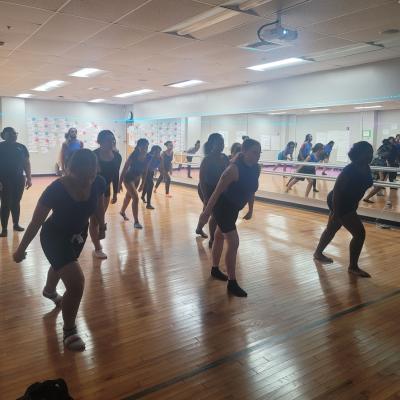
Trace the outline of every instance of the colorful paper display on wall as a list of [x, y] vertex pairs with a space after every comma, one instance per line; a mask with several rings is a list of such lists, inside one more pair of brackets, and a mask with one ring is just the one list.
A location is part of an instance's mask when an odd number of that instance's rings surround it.
[[78, 137], [84, 144], [84, 148], [94, 149], [98, 147], [97, 140], [97, 136], [100, 130], [105, 129], [111, 129], [117, 137], [117, 141], [121, 140], [118, 135], [115, 122], [100, 123], [95, 121], [84, 121], [66, 117], [60, 117], [46, 116], [44, 117], [29, 117], [26, 122], [27, 126], [28, 139], [27, 148], [32, 153], [40, 153], [44, 154], [48, 153], [51, 149], [60, 148], [65, 139], [65, 134], [70, 127], [75, 127], [78, 132]]

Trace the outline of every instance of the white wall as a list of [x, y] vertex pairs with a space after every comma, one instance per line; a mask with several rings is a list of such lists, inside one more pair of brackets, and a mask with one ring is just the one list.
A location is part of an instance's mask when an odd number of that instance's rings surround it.
[[154, 118], [198, 116], [247, 113], [280, 109], [294, 109], [345, 104], [351, 104], [382, 100], [395, 99], [400, 98], [400, 80], [398, 76], [400, 69], [400, 58], [381, 62], [321, 72], [249, 85], [184, 95], [177, 97], [144, 102], [135, 104], [135, 118], [147, 117]]
[[[126, 124], [124, 120], [127, 116], [125, 106], [101, 104], [82, 103], [51, 101], [44, 101], [27, 99], [5, 98], [1, 98], [2, 110], [2, 118], [1, 123], [2, 127], [9, 126], [16, 128], [20, 135], [18, 140], [24, 144], [28, 144], [27, 126], [26, 122], [27, 118], [48, 116], [69, 117], [85, 121], [93, 121], [101, 123], [101, 128], [114, 130], [117, 137], [121, 138], [118, 144], [119, 149], [122, 155], [125, 156], [126, 134]], [[54, 173], [55, 169], [55, 165], [58, 159], [60, 148], [49, 149], [49, 153], [31, 153], [32, 172], [35, 174], [45, 174]]]
[[400, 110], [394, 110], [390, 111], [378, 112], [377, 119], [377, 143], [378, 147], [381, 144], [382, 140], [390, 136], [395, 136], [400, 133]]

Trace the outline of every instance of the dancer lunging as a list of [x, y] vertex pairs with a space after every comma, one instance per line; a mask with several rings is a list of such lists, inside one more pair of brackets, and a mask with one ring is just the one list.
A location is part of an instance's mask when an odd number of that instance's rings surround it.
[[165, 191], [167, 197], [173, 197], [169, 194], [171, 178], [170, 176], [172, 173], [173, 149], [173, 144], [171, 141], [167, 141], [164, 145], [166, 148], [166, 150], [162, 152], [161, 157], [160, 171], [160, 175], [157, 181], [155, 186], [154, 193], [156, 193], [158, 188], [160, 184], [164, 181], [165, 185]]
[[[30, 223], [22, 240], [14, 255], [14, 260], [19, 263], [26, 257], [26, 250], [42, 226], [40, 237], [42, 248], [51, 266], [48, 272], [46, 284], [42, 295], [51, 300], [57, 305], [61, 305], [64, 324], [64, 345], [69, 349], [75, 351], [81, 351], [85, 350], [85, 344], [78, 334], [75, 322], [84, 289], [84, 276], [78, 260], [86, 240], [89, 222], [89, 218], [94, 215], [97, 220], [99, 228], [99, 239], [104, 239], [106, 227], [104, 221], [104, 195], [105, 187], [104, 178], [97, 176], [97, 164], [96, 157], [93, 152], [87, 149], [80, 149], [73, 154], [68, 164], [66, 176], [58, 179], [49, 185], [45, 190], [39, 200]], [[62, 297], [57, 293], [56, 288], [61, 278], [66, 290]], [[47, 218], [51, 210], [52, 214]]]
[[365, 230], [361, 220], [357, 213], [358, 204], [364, 195], [366, 191], [373, 183], [370, 165], [373, 155], [373, 148], [368, 142], [363, 141], [355, 143], [349, 153], [351, 163], [345, 167], [337, 179], [333, 191], [330, 192], [327, 199], [330, 212], [327, 226], [321, 237], [314, 254], [314, 258], [319, 261], [327, 263], [333, 263], [332, 259], [322, 253], [332, 240], [339, 229], [343, 226], [351, 233], [352, 237], [350, 244], [350, 261], [348, 269], [349, 273], [363, 277], [371, 277], [368, 273], [359, 268], [358, 262], [360, 254], [362, 250], [365, 238]]

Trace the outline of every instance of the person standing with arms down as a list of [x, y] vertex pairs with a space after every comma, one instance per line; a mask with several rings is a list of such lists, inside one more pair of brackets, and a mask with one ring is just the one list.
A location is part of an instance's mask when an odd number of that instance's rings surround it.
[[134, 150], [128, 158], [122, 171], [120, 178], [119, 190], [122, 191], [122, 184], [126, 186], [127, 194], [125, 197], [123, 207], [120, 213], [122, 217], [126, 220], [125, 210], [130, 199], [132, 200], [132, 211], [134, 219], [134, 228], [141, 229], [144, 227], [140, 224], [138, 217], [138, 206], [139, 202], [138, 189], [142, 178], [142, 181], [146, 173], [147, 163], [146, 159], [149, 143], [147, 139], [141, 137], [138, 141]]
[[147, 204], [146, 207], [147, 209], [154, 210], [154, 208], [151, 203], [152, 194], [154, 186], [154, 175], [157, 169], [159, 169], [161, 160], [161, 147], [157, 145], [153, 145], [151, 149], [146, 158], [147, 165], [146, 170], [145, 176], [143, 182], [141, 186], [142, 194], [141, 198], [143, 202]]
[[193, 160], [193, 156], [191, 156], [195, 154], [199, 151], [200, 147], [200, 140], [197, 140], [194, 146], [194, 147], [191, 148], [187, 150], [187, 157], [186, 157], [188, 165], [188, 178], [192, 178], [191, 173], [191, 163]]
[[[249, 211], [244, 218], [248, 220], [252, 218], [255, 192], [258, 190], [260, 170], [258, 163], [261, 151], [261, 147], [260, 143], [252, 139], [246, 139], [242, 145], [242, 151], [238, 156], [234, 162], [232, 162], [222, 175], [199, 220], [198, 228], [202, 228], [207, 222], [212, 214], [217, 222], [217, 228], [215, 233], [215, 237], [212, 249], [212, 261], [211, 276], [219, 280], [228, 281], [227, 289], [230, 294], [239, 297], [246, 297], [247, 293], [239, 286], [236, 280], [236, 259], [239, 242], [239, 237], [236, 228], [236, 222], [239, 212], [249, 202]], [[227, 249], [225, 260], [228, 275], [224, 274], [219, 268], [224, 242], [227, 241]]]
[[20, 202], [23, 196], [24, 188], [28, 189], [32, 186], [31, 173], [31, 167], [29, 157], [29, 153], [26, 147], [22, 144], [17, 142], [17, 133], [13, 127], [5, 127], [1, 133], [1, 137], [4, 141], [0, 143], [0, 196], [1, 200], [0, 215], [2, 229], [0, 237], [7, 237], [8, 233], [8, 223], [11, 212], [13, 223], [13, 229], [17, 232], [21, 232], [25, 230], [19, 225], [20, 213]]
[[67, 171], [67, 165], [69, 160], [74, 152], [78, 150], [83, 148], [83, 142], [77, 139], [77, 128], [70, 128], [65, 135], [65, 142], [62, 144], [60, 161], [62, 173], [66, 173], [64, 172]]
[[[198, 191], [200, 199], [203, 203], [204, 208], [206, 207], [209, 200], [216, 187], [221, 176], [229, 164], [229, 158], [223, 153], [224, 147], [224, 137], [218, 133], [212, 133], [204, 145], [204, 152], [205, 156], [202, 161], [200, 167]], [[209, 221], [209, 235], [210, 233], [209, 247], [211, 248], [213, 244], [215, 231], [217, 226], [216, 221], [212, 215]], [[200, 235], [204, 238], [208, 238], [202, 228], [196, 228], [196, 234]]]
[[333, 189], [329, 194], [327, 200], [330, 211], [327, 227], [322, 234], [318, 245], [314, 254], [314, 259], [323, 263], [331, 263], [334, 261], [323, 254], [325, 249], [333, 239], [340, 228], [343, 226], [349, 231], [352, 236], [350, 244], [350, 261], [348, 269], [349, 273], [362, 277], [370, 277], [370, 275], [359, 267], [358, 263], [365, 239], [365, 230], [361, 220], [357, 213], [358, 204], [364, 195], [367, 189], [373, 185], [372, 174], [369, 164], [371, 163], [373, 156], [373, 148], [367, 141], [362, 141], [354, 144], [348, 155], [352, 162], [344, 168], [336, 181]]
[[156, 193], [158, 188], [160, 184], [164, 181], [165, 185], [166, 197], [173, 197], [169, 193], [170, 187], [172, 170], [173, 152], [173, 144], [170, 140], [164, 143], [166, 150], [162, 152], [161, 156], [160, 171], [160, 175], [157, 181], [155, 186], [154, 193]]
[[[30, 223], [24, 236], [14, 255], [14, 261], [19, 263], [26, 258], [26, 250], [41, 228], [40, 237], [42, 248], [51, 266], [48, 272], [46, 284], [43, 290], [43, 296], [53, 301], [56, 306], [61, 306], [64, 324], [63, 329], [63, 341], [66, 348], [73, 351], [84, 351], [85, 343], [78, 334], [76, 326], [76, 318], [84, 288], [84, 276], [78, 259], [86, 241], [90, 216], [94, 216], [97, 220], [99, 228], [99, 240], [105, 237], [106, 226], [104, 222], [104, 201], [105, 183], [103, 178], [97, 175], [97, 162], [95, 154], [87, 149], [82, 149], [75, 152], [68, 163], [67, 174], [51, 183], [45, 190], [39, 200]], [[59, 295], [56, 290], [58, 284], [61, 279], [66, 289], [63, 296]], [[51, 210], [52, 214], [48, 217]]]
[[[114, 134], [109, 130], [103, 130], [98, 133], [97, 142], [100, 147], [93, 151], [97, 158], [98, 168], [98, 173], [105, 181], [106, 187], [104, 197], [104, 209], [106, 213], [111, 200], [111, 205], [117, 203], [117, 196], [119, 188], [119, 172], [122, 160], [121, 156], [114, 148], [116, 141]], [[99, 237], [99, 226], [96, 218], [92, 217], [90, 220], [89, 232], [95, 248], [93, 252], [94, 257], [101, 259], [106, 259], [107, 255], [103, 252]], [[111, 186], [113, 187], [113, 195], [111, 199]]]

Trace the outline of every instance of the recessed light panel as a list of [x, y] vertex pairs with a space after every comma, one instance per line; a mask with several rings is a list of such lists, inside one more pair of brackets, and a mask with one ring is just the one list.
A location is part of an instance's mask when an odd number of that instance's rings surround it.
[[114, 96], [112, 97], [121, 98], [125, 98], [135, 96], [142, 95], [153, 92], [153, 90], [149, 89], [142, 89], [137, 91], [122, 93]]
[[46, 82], [46, 83], [35, 88], [32, 90], [44, 92], [53, 90], [60, 87], [64, 86], [68, 83], [67, 82], [59, 80], [51, 80], [53, 81]]

